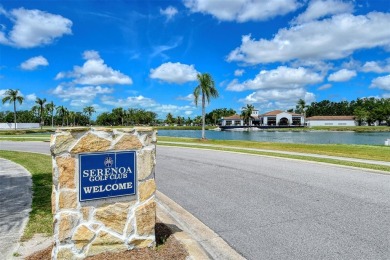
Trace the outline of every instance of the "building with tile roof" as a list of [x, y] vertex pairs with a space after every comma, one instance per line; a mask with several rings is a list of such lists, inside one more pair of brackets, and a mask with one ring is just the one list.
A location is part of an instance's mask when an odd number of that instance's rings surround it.
[[357, 123], [354, 116], [312, 116], [314, 117], [310, 117], [306, 118], [307, 125], [310, 127], [315, 126], [355, 126], [358, 124]]
[[[250, 126], [299, 126], [304, 125], [304, 119], [303, 115], [298, 114], [284, 111], [280, 110], [274, 110], [260, 115], [258, 110], [253, 110], [251, 117]], [[220, 126], [245, 126], [242, 116], [236, 114], [228, 117], [222, 117], [220, 120]]]

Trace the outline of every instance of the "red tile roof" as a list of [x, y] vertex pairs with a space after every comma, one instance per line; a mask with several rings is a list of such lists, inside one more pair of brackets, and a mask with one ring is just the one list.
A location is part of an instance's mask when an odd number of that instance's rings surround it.
[[261, 115], [262, 116], [275, 116], [279, 114], [284, 112], [285, 113], [292, 114], [290, 115], [297, 116], [302, 116], [299, 114], [294, 113], [290, 112], [286, 112], [281, 110], [274, 110], [272, 111], [271, 111]]
[[243, 118], [239, 117], [241, 116], [236, 114], [231, 116], [225, 117], [222, 118], [225, 120], [240, 120]]
[[309, 117], [305, 120], [353, 120], [356, 118], [353, 116], [315, 116], [311, 117]]

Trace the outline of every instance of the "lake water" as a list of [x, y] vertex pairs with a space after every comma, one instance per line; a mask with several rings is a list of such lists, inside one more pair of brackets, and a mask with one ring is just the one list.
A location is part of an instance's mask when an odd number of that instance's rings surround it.
[[[245, 131], [241, 132], [237, 131], [206, 131], [206, 138], [210, 139], [227, 140], [243, 140], [247, 141], [270, 142], [298, 143], [321, 144], [356, 144], [379, 145], [384, 145], [385, 140], [390, 139], [390, 132], [370, 132], [366, 133], [348, 132], [314, 131], [309, 132], [305, 131], [296, 132], [274, 131]], [[161, 136], [182, 137], [197, 138], [201, 138], [201, 130], [158, 130], [158, 135]]]

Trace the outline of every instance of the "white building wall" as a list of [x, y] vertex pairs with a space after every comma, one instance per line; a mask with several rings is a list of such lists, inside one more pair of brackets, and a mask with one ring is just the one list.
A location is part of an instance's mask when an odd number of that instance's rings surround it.
[[[17, 129], [29, 129], [40, 128], [40, 124], [38, 123], [17, 123], [16, 126]], [[14, 123], [0, 123], [0, 129], [15, 129]]]
[[356, 122], [353, 120], [307, 120], [307, 123], [309, 127], [316, 126], [356, 126]]
[[280, 120], [283, 118], [287, 118], [289, 122], [287, 123], [292, 124], [292, 115], [288, 113], [283, 112], [276, 115], [276, 124], [279, 125]]

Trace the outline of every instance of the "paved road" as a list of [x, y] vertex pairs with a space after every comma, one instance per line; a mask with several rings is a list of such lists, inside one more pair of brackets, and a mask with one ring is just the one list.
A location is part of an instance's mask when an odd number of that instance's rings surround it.
[[248, 259], [390, 259], [390, 176], [377, 174], [367, 171], [314, 163], [301, 162], [290, 160], [220, 152], [166, 147], [159, 147], [156, 174], [158, 189], [189, 211], [222, 237], [234, 248]]
[[[390, 259], [390, 176], [357, 169], [277, 158], [170, 147], [158, 147], [156, 178], [159, 190], [181, 205], [217, 233], [242, 255], [249, 259]], [[23, 150], [48, 151], [48, 143], [36, 143], [32, 146], [23, 148]], [[30, 144], [0, 142], [0, 149], [20, 149], [16, 146]]]

